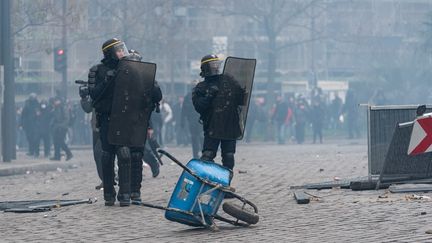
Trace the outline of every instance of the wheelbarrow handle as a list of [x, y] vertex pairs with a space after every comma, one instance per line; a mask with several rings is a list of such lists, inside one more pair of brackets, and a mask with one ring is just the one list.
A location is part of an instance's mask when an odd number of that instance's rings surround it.
[[230, 187], [226, 187], [210, 181], [199, 176], [189, 168], [182, 163], [173, 156], [166, 151], [160, 148], [156, 151], [166, 156], [181, 167], [188, 173], [200, 181], [204, 183], [214, 187], [218, 187], [222, 190], [226, 192], [231, 192], [234, 190]]
[[193, 172], [187, 167], [173, 156], [166, 151], [162, 149], [158, 148], [157, 151], [158, 152], [166, 156], [174, 162], [181, 167], [190, 174], [194, 176], [195, 178], [196, 176], [194, 172]]

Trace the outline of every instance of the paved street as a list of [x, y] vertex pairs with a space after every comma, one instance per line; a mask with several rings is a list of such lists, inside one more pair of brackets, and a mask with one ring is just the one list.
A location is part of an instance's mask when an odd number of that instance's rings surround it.
[[[335, 177], [350, 178], [367, 175], [367, 157], [365, 141], [352, 142], [344, 140], [323, 145], [240, 145], [237, 152], [235, 174], [233, 185], [241, 195], [256, 203], [260, 211], [260, 222], [255, 226], [248, 228], [239, 228], [220, 222], [220, 231], [213, 232], [203, 229], [196, 229], [166, 220], [162, 211], [136, 206], [126, 208], [114, 207], [104, 207], [102, 199], [91, 205], [80, 205], [61, 208], [45, 213], [22, 214], [0, 213], [0, 242], [6, 242], [123, 242], [333, 242], [432, 242], [432, 236], [424, 232], [432, 227], [431, 201], [407, 201], [404, 194], [394, 194], [384, 198], [377, 198], [386, 191], [370, 191], [356, 192], [338, 189], [317, 191], [313, 190], [307, 191], [321, 198], [306, 205], [297, 205], [289, 187], [307, 182], [317, 182], [331, 180]], [[41, 173], [0, 177], [0, 201], [13, 200], [48, 199], [79, 199], [93, 197], [102, 198], [102, 192], [93, 188], [99, 183], [94, 164], [91, 159], [91, 150], [75, 151], [75, 159], [66, 163], [76, 164], [78, 168]], [[155, 179], [151, 178], [149, 168], [145, 169], [142, 193], [144, 201], [166, 206], [181, 169], [166, 159], [160, 177]], [[183, 161], [187, 161], [190, 153], [189, 148], [168, 148], [167, 150]]]

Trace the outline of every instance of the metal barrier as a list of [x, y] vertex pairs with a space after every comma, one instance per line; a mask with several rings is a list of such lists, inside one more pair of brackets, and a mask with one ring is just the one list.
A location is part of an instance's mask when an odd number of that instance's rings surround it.
[[381, 172], [379, 179], [379, 183], [386, 182], [400, 182], [410, 180], [428, 179], [432, 177], [432, 153], [424, 153], [416, 155], [408, 155], [408, 149], [410, 141], [411, 133], [413, 129], [413, 123], [409, 122], [410, 123], [400, 124], [396, 126], [392, 138]]
[[[416, 116], [416, 110], [418, 105], [393, 105], [391, 106], [368, 106], [367, 115], [367, 123], [368, 127], [367, 131], [368, 143], [368, 165], [369, 175], [379, 175], [383, 167], [384, 163], [396, 126], [400, 123], [408, 122], [414, 120]], [[432, 112], [432, 106], [427, 106], [427, 112]], [[409, 140], [409, 136], [405, 139]]]

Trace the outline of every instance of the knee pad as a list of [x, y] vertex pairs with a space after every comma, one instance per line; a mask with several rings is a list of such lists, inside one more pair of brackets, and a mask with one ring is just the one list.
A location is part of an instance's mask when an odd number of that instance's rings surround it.
[[143, 153], [141, 152], [132, 152], [131, 155], [131, 160], [134, 162], [142, 162], [143, 157]]
[[118, 160], [121, 161], [129, 161], [131, 160], [131, 156], [130, 149], [127, 147], [123, 146], [123, 147], [118, 148], [117, 152]]
[[131, 167], [133, 171], [131, 172], [135, 172], [140, 173], [142, 172], [142, 165], [143, 153], [141, 152], [132, 152], [131, 155]]
[[200, 159], [204, 161], [213, 161], [213, 160], [216, 156], [216, 152], [210, 150], [206, 150], [202, 152], [202, 155]]

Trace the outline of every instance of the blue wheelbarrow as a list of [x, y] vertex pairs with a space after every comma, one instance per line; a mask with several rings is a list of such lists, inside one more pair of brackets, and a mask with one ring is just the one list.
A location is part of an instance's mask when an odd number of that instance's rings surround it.
[[[143, 202], [142, 206], [165, 210], [165, 218], [172, 221], [196, 227], [205, 227], [216, 231], [215, 219], [237, 226], [247, 226], [255, 224], [259, 221], [258, 209], [253, 203], [236, 194], [234, 188], [230, 187], [230, 181], [232, 177], [232, 171], [224, 167], [213, 162], [204, 161], [193, 159], [189, 161], [186, 166], [173, 156], [162, 149], [158, 149], [158, 152], [166, 156], [178, 165], [184, 170], [177, 183], [167, 207], [159, 206]], [[228, 219], [217, 214], [219, 208], [223, 200], [227, 194], [241, 202], [242, 206], [229, 202], [225, 202], [222, 207], [224, 212], [235, 219]]]

